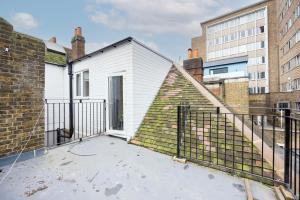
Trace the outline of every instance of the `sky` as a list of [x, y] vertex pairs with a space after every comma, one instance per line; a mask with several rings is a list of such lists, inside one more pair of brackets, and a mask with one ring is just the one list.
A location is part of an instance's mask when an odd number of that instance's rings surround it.
[[79, 26], [82, 27], [83, 35], [86, 40], [86, 49], [87, 53], [91, 52], [110, 44], [125, 38], [131, 36], [155, 50], [170, 58], [176, 62], [186, 58], [186, 53], [191, 44], [191, 38], [201, 34], [200, 22], [256, 2], [260, 0], [152, 0], [0, 0], [0, 17], [2, 17], [14, 25], [14, 30], [32, 35], [41, 39], [47, 40], [55, 35], [58, 43], [68, 47], [71, 47], [71, 39], [74, 34], [74, 29]]

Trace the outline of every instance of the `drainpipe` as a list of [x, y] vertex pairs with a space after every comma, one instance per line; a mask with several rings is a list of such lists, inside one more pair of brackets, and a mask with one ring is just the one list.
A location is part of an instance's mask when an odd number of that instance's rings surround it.
[[73, 117], [73, 71], [72, 62], [69, 61], [69, 58], [67, 61], [68, 67], [69, 83], [69, 99], [70, 97], [69, 106], [69, 138], [72, 138], [74, 130]]

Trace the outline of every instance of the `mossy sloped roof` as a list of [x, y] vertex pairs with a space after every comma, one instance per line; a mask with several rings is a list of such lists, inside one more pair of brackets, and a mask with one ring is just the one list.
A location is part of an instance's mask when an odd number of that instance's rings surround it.
[[[264, 162], [264, 176], [270, 175], [271, 168], [265, 160], [263, 161], [259, 152], [256, 148], [252, 146], [250, 141], [228, 120], [226, 122], [224, 115], [216, 115], [216, 107], [187, 79], [183, 75], [176, 67], [172, 67], [162, 85], [152, 104], [146, 114], [134, 138], [131, 143], [138, 145], [169, 155], [176, 155], [177, 151], [177, 107], [183, 102], [188, 102], [193, 111], [187, 117], [187, 123], [191, 123], [191, 127], [187, 127], [183, 139], [185, 144], [182, 148], [180, 154], [184, 153], [190, 156], [189, 158], [201, 161], [206, 160], [210, 160], [212, 164], [222, 163], [227, 166], [234, 166], [235, 169], [250, 171], [252, 166], [251, 159], [253, 160], [254, 166], [253, 170], [259, 174], [263, 171], [260, 168]], [[196, 149], [204, 153], [197, 154]]]
[[45, 57], [45, 62], [48, 63], [59, 65], [66, 65], [66, 56], [62, 54], [58, 53], [57, 53], [53, 51], [46, 50]]

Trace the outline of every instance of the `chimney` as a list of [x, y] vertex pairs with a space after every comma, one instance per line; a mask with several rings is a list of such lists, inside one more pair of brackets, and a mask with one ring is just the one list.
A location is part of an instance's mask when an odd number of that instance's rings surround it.
[[81, 27], [76, 27], [75, 30], [74, 37], [73, 37], [71, 42], [72, 44], [72, 59], [74, 60], [79, 58], [85, 55], [85, 39], [82, 35], [82, 31]]
[[47, 41], [54, 43], [56, 43], [56, 37], [54, 36], [52, 37]]
[[193, 78], [199, 82], [203, 82], [203, 61], [201, 57], [197, 57], [199, 58], [191, 58], [183, 61], [183, 67]]
[[192, 53], [193, 55], [192, 51], [193, 52], [191, 48], [189, 48], [188, 51], [188, 59], [192, 59], [193, 57]]

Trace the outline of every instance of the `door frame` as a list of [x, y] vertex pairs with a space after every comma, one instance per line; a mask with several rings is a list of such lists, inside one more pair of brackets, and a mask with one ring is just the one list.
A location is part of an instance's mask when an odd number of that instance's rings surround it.
[[[108, 123], [107, 126], [108, 127], [107, 132], [108, 135], [111, 135], [123, 138], [127, 138], [126, 134], [125, 133], [125, 124], [126, 126], [125, 119], [125, 105], [124, 101], [125, 93], [125, 71], [121, 71], [123, 72], [114, 72], [109, 74], [107, 80], [107, 86], [108, 96], [107, 101], [108, 105], [107, 114], [108, 119], [107, 122]], [[116, 76], [120, 76], [122, 77], [123, 85], [122, 84], [123, 88], [122, 90], [123, 92], [123, 112], [123, 130], [116, 130], [110, 129], [110, 108], [109, 110], [110, 102], [110, 87], [109, 82], [111, 77], [115, 77]]]

